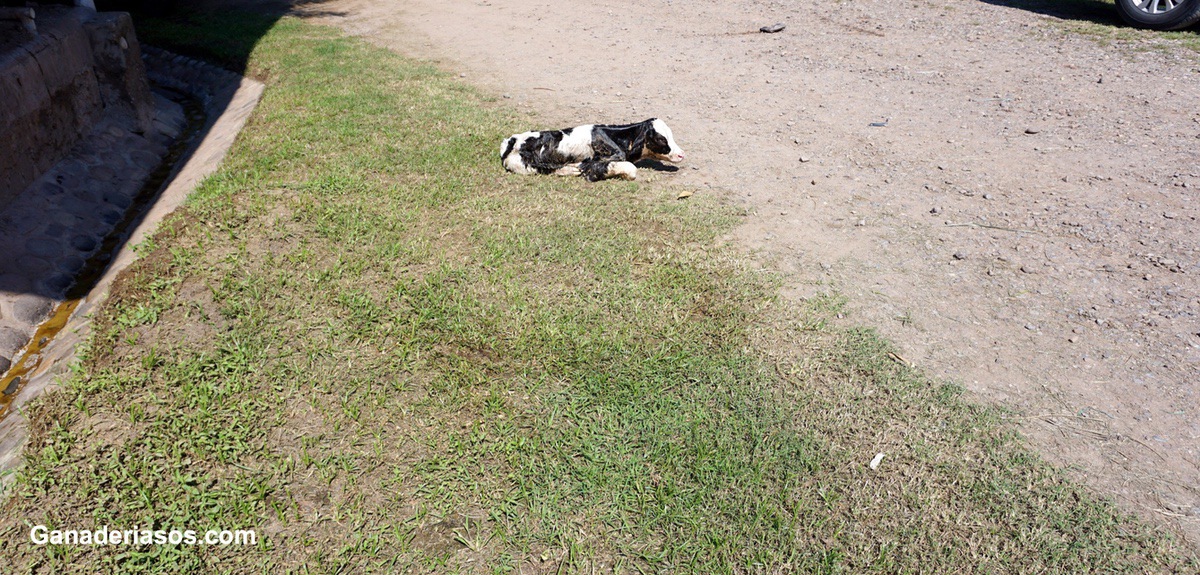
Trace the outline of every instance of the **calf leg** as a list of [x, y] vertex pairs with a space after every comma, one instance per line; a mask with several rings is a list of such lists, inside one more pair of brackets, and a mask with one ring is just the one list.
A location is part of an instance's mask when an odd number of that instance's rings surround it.
[[609, 163], [607, 169], [607, 177], [614, 178], [614, 177], [629, 180], [635, 180], [637, 177], [637, 170], [633, 162], [623, 161]]
[[579, 162], [574, 164], [567, 164], [551, 173], [554, 175], [563, 176], [578, 176], [582, 174]]
[[611, 161], [593, 159], [582, 162], [580, 168], [582, 175], [590, 181], [597, 181], [612, 178], [619, 178], [629, 180], [634, 180], [637, 176], [637, 170], [633, 163], [626, 161]]
[[590, 181], [598, 181], [607, 178], [608, 162], [596, 159], [595, 157], [581, 162], [580, 167], [583, 176]]
[[619, 178], [629, 180], [636, 179], [637, 171], [633, 163], [629, 162], [623, 149], [604, 133], [594, 133], [592, 145], [595, 156], [581, 163], [580, 168], [584, 176], [590, 181], [596, 181], [611, 178]]

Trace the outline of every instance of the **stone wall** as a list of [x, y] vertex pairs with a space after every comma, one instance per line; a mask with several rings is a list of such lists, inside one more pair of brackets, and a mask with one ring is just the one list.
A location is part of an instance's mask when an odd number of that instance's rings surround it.
[[125, 13], [97, 13], [86, 8], [43, 6], [36, 8], [37, 33], [0, 46], [0, 137], [0, 208], [4, 207], [42, 173], [55, 164], [103, 118], [115, 116], [139, 132], [149, 130], [153, 111], [153, 104], [131, 19]]

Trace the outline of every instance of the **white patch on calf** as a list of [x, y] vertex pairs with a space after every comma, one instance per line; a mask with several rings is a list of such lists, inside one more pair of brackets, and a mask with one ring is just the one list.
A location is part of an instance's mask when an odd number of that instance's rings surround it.
[[663, 159], [673, 162], [679, 162], [684, 160], [685, 156], [683, 150], [677, 144], [673, 138], [673, 135], [670, 129], [663, 120], [655, 118], [652, 123], [652, 128], [667, 139], [670, 151]]
[[[506, 169], [514, 173], [522, 175], [531, 175], [537, 171], [525, 165], [521, 158], [520, 150], [526, 141], [537, 136], [539, 133], [535, 131], [514, 135], [508, 140], [515, 139], [515, 142], [509, 154], [503, 160], [503, 164]], [[503, 154], [507, 147], [508, 139], [502, 144], [501, 153]]]
[[637, 169], [634, 163], [623, 161], [609, 163], [607, 171], [607, 177], [619, 177], [628, 180], [635, 180], [637, 176]]
[[572, 160], [582, 160], [590, 158], [593, 154], [592, 145], [592, 135], [593, 125], [582, 125], [572, 129], [571, 133], [564, 136], [557, 148], [558, 153]]

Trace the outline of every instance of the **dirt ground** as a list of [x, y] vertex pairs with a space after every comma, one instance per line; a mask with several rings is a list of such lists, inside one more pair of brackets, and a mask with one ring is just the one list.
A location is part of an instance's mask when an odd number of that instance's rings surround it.
[[[848, 321], [875, 327], [898, 345], [905, 359], [944, 379], [960, 382], [981, 399], [1006, 405], [1045, 455], [1122, 505], [1183, 535], [1200, 549], [1200, 264], [1193, 197], [1200, 186], [1200, 67], [1193, 52], [1155, 43], [1120, 44], [1066, 31], [1061, 19], [990, 2], [872, 0], [822, 5], [760, 0], [598, 0], [566, 4], [548, 0], [334, 0], [306, 4], [320, 19], [400, 52], [432, 60], [537, 115], [543, 128], [663, 117], [689, 156], [679, 172], [649, 173], [649, 177], [716, 195], [748, 211], [733, 239], [790, 275], [789, 298], [836, 290], [850, 298]], [[788, 26], [776, 35], [756, 31], [777, 21]]]

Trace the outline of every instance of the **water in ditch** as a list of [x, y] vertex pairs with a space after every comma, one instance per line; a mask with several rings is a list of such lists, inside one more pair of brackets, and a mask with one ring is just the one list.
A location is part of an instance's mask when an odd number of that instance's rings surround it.
[[43, 351], [64, 328], [81, 301], [104, 274], [112, 260], [175, 173], [177, 167], [193, 151], [206, 119], [201, 103], [190, 95], [156, 85], [155, 91], [180, 105], [184, 110], [187, 123], [180, 135], [169, 147], [167, 154], [151, 174], [133, 199], [124, 216], [105, 237], [100, 246], [77, 274], [63, 301], [55, 306], [50, 316], [38, 326], [30, 342], [17, 354], [17, 358], [0, 379], [0, 421], [9, 414], [13, 402], [31, 376], [36, 374], [43, 358]]

